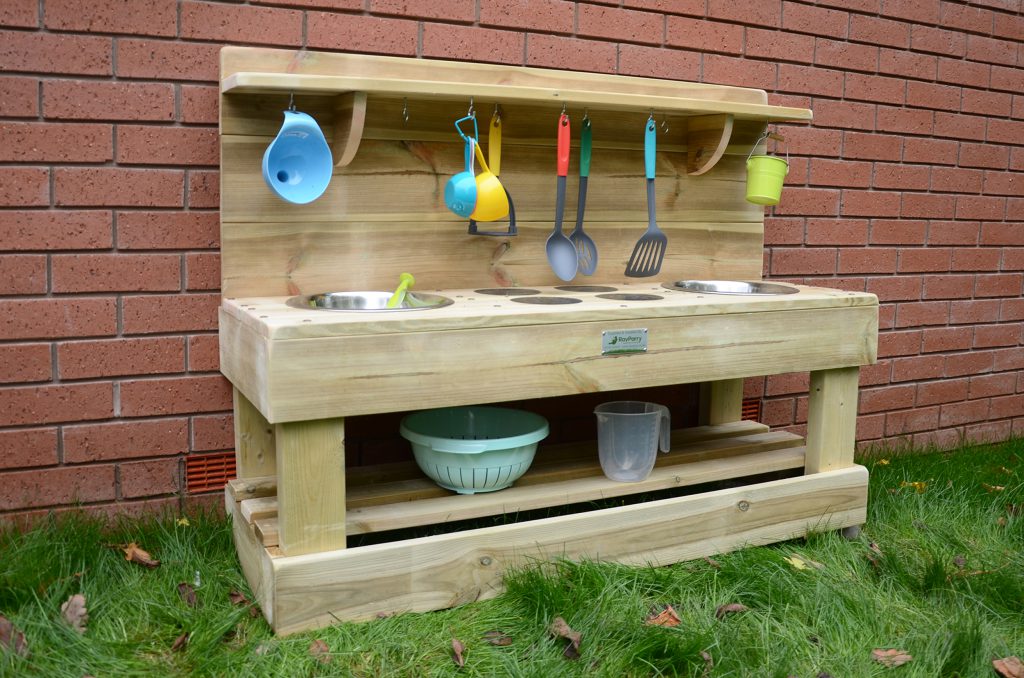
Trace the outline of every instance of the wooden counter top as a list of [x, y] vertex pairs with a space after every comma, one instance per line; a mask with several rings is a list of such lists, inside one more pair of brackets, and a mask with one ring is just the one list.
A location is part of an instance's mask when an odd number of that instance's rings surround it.
[[600, 285], [616, 288], [616, 293], [659, 295], [662, 299], [650, 301], [624, 301], [601, 298], [597, 292], [568, 291], [542, 286], [527, 288], [541, 292], [530, 297], [554, 296], [579, 298], [581, 303], [557, 305], [538, 305], [515, 302], [511, 297], [483, 294], [471, 289], [438, 290], [418, 289], [413, 290], [450, 297], [455, 303], [444, 308], [410, 311], [335, 311], [294, 308], [286, 304], [288, 297], [224, 298], [222, 310], [262, 337], [273, 341], [359, 335], [528, 326], [599, 321], [628, 321], [644, 319], [869, 306], [877, 306], [877, 297], [872, 294], [824, 288], [794, 285], [800, 291], [795, 294], [769, 296], [700, 294], [663, 288], [660, 281], [637, 283]]

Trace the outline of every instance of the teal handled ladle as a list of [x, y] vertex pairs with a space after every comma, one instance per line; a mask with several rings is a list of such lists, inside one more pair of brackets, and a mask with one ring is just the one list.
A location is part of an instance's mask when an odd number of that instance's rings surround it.
[[592, 238], [584, 232], [583, 226], [587, 189], [591, 158], [592, 140], [591, 122], [588, 116], [583, 118], [580, 145], [580, 151], [579, 188], [576, 224], [574, 229], [569, 236], [577, 251], [579, 273], [590, 276], [595, 272], [598, 262], [598, 254], [596, 244]]
[[557, 143], [557, 186], [554, 228], [546, 243], [546, 252], [549, 264], [557, 277], [564, 281], [570, 281], [575, 277], [578, 266], [578, 259], [576, 249], [573, 243], [562, 231], [562, 227], [570, 149], [570, 124], [568, 115], [563, 112], [559, 117]]

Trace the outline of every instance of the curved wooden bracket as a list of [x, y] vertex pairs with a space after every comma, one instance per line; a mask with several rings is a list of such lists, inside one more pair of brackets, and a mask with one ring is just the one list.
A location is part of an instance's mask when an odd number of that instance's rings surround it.
[[692, 117], [688, 119], [687, 158], [687, 174], [693, 176], [700, 175], [710, 171], [721, 158], [729, 144], [733, 128], [734, 117], [730, 114], [718, 114]]
[[335, 126], [332, 147], [332, 154], [336, 168], [344, 167], [350, 163], [355, 156], [361, 140], [365, 123], [367, 96], [366, 92], [348, 92], [338, 96], [338, 100], [335, 109]]

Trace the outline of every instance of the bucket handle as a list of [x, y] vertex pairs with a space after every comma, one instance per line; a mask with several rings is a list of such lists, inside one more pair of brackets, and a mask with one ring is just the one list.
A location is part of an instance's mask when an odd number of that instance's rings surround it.
[[[776, 141], [776, 152], [778, 149], [778, 144], [784, 142], [785, 138], [771, 131], [767, 125], [766, 125], [762, 133], [754, 143], [747, 157], [747, 161], [749, 161], [760, 143], [766, 140], [771, 139]], [[788, 145], [786, 145], [785, 153], [787, 166], [789, 165], [789, 156]]]

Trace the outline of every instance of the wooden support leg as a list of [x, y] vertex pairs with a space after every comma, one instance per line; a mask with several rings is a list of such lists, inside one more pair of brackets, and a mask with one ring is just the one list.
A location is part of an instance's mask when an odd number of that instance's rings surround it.
[[275, 428], [277, 447], [277, 486], [279, 545], [284, 554], [288, 556], [341, 549], [346, 547], [345, 510], [344, 418], [335, 418], [300, 422], [277, 424]]
[[702, 425], [715, 425], [739, 421], [742, 415], [743, 378], [701, 383], [701, 397], [699, 418]]
[[840, 469], [853, 465], [855, 442], [859, 367], [850, 367], [810, 372], [810, 384], [805, 465], [805, 473], [809, 474]]
[[236, 469], [237, 477], [241, 479], [264, 476], [272, 476], [276, 471], [274, 427], [268, 423], [259, 411], [236, 387], [233, 391]]

